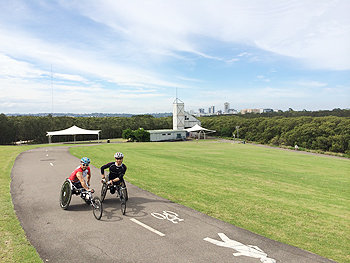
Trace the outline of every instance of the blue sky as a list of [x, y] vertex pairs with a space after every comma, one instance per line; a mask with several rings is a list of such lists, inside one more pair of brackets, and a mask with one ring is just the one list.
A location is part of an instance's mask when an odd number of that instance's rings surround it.
[[246, 0], [210, 0], [136, 1], [102, 0], [98, 1], [76, 0], [62, 1], [46, 0], [28, 1], [14, 0], [8, 1], [0, 0], [0, 113], [90, 113], [94, 112], [143, 114], [148, 113], [172, 112], [172, 104], [177, 95], [185, 104], [186, 111], [215, 106], [215, 110], [223, 110], [224, 102], [230, 102], [230, 108], [238, 110], [248, 108], [269, 108], [285, 110], [331, 110], [335, 108], [350, 108], [350, 0]]

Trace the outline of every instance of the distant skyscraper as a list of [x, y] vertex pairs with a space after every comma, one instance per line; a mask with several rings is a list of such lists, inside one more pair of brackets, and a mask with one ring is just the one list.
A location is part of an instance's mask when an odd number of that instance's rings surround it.
[[224, 105], [224, 112], [227, 113], [228, 113], [230, 108], [230, 104], [227, 102], [225, 102]]
[[208, 113], [210, 114], [214, 114], [215, 112], [215, 106], [212, 106], [208, 108]]

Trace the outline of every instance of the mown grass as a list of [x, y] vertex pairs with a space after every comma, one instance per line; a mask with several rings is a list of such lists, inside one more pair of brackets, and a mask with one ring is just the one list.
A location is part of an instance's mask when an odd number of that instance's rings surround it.
[[15, 213], [10, 192], [11, 172], [16, 157], [23, 151], [36, 147], [38, 146], [0, 146], [0, 158], [1, 162], [0, 169], [0, 202], [1, 206], [0, 221], [0, 262], [9, 262], [13, 263], [22, 262], [42, 262], [34, 247], [28, 241]]
[[350, 160], [312, 155], [298, 152], [256, 146], [247, 144], [223, 143], [202, 140], [198, 142], [180, 142], [107, 144], [89, 147], [75, 147], [70, 149], [71, 153], [78, 157], [87, 156], [92, 159], [92, 164], [98, 167], [113, 159], [113, 154], [118, 150], [125, 154], [124, 162], [128, 167], [126, 180], [146, 190], [214, 217], [278, 241], [283, 242], [340, 262], [350, 262], [350, 196], [349, 192], [350, 176]]

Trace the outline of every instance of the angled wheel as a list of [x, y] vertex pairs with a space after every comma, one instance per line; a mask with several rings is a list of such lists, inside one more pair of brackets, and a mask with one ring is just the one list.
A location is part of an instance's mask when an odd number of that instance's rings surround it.
[[128, 194], [125, 182], [123, 182], [122, 185], [123, 188], [125, 188], [125, 200], [128, 201]]
[[66, 180], [63, 184], [61, 188], [60, 199], [60, 204], [61, 208], [65, 210], [67, 209], [69, 205], [71, 200], [72, 192], [70, 182], [69, 180]]
[[126, 188], [120, 188], [119, 195], [120, 195], [121, 207], [121, 211], [124, 216], [126, 212], [126, 200], [127, 202], [126, 197], [127, 195]]
[[125, 193], [126, 197], [125, 200], [128, 201], [128, 195], [127, 188], [125, 188]]
[[105, 183], [102, 184], [101, 193], [101, 202], [103, 202], [105, 198], [108, 188], [108, 185]]
[[94, 215], [97, 220], [101, 220], [100, 219], [102, 216], [103, 210], [102, 203], [99, 197], [95, 196], [97, 197], [94, 197], [92, 202], [93, 212]]

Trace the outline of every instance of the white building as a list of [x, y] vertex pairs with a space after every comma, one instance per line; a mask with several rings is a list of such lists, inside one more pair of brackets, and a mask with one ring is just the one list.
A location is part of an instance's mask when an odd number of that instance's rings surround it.
[[173, 130], [147, 130], [150, 134], [150, 142], [159, 141], [165, 141], [182, 140], [186, 140], [187, 131], [184, 129], [190, 128], [196, 125], [196, 124], [201, 125], [201, 122], [193, 116], [184, 110], [184, 103], [179, 99], [177, 97], [173, 103]]
[[201, 122], [192, 115], [185, 111], [184, 108], [184, 103], [179, 99], [177, 97], [173, 103], [173, 130], [181, 130], [192, 127], [196, 124], [201, 125]]
[[150, 140], [151, 142], [160, 141], [169, 141], [182, 140], [186, 140], [186, 130], [148, 130], [148, 131], [150, 134]]
[[187, 112], [186, 111], [184, 112], [185, 118], [185, 129], [190, 128], [196, 125], [196, 124], [201, 125], [201, 121], [197, 119], [193, 116]]

